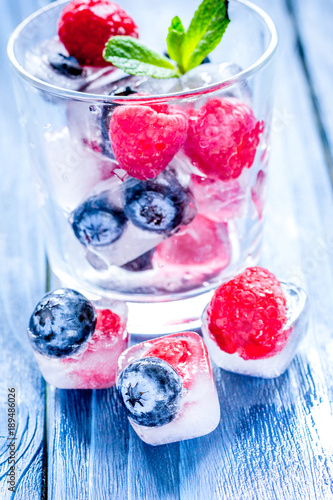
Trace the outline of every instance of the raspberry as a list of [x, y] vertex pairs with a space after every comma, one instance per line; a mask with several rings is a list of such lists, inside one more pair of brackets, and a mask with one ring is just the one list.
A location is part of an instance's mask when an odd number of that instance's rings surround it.
[[204, 353], [202, 345], [198, 343], [194, 335], [190, 332], [186, 332], [187, 339], [177, 337], [183, 337], [183, 334], [176, 334], [164, 339], [160, 339], [152, 341], [154, 345], [143, 355], [146, 357], [157, 357], [169, 363], [182, 378], [184, 388], [189, 388], [195, 380], [196, 374], [204, 367], [207, 362], [208, 355], [206, 351]]
[[136, 25], [126, 12], [117, 5], [109, 0], [73, 0], [63, 9], [58, 28], [58, 32], [60, 40], [64, 44], [70, 55], [76, 58], [80, 64], [100, 67], [110, 65], [103, 58], [103, 51], [106, 43], [111, 36], [120, 35], [124, 35], [138, 37], [138, 29]]
[[120, 166], [131, 176], [141, 180], [154, 178], [162, 172], [179, 150], [186, 139], [188, 122], [185, 113], [174, 107], [153, 109], [149, 106], [139, 105], [124, 105], [116, 108], [113, 112], [110, 123], [110, 139], [114, 155]]
[[177, 234], [167, 239], [156, 247], [156, 251], [154, 257], [159, 264], [166, 262], [170, 265], [174, 265], [189, 266], [193, 271], [194, 266], [204, 266], [207, 271], [212, 268], [220, 269], [226, 267], [230, 261], [231, 251], [228, 230], [228, 226], [224, 223], [217, 224], [203, 216], [198, 214], [192, 222], [185, 228]]
[[260, 136], [263, 130], [263, 122], [258, 122], [250, 108], [245, 104], [234, 99], [218, 98], [211, 98], [198, 110], [192, 109], [188, 111], [189, 119], [188, 137], [184, 147], [186, 153], [197, 167], [209, 177], [218, 178], [224, 181], [238, 178], [244, 168], [250, 168], [253, 163]]
[[237, 352], [243, 359], [254, 359], [270, 357], [282, 350], [288, 339], [288, 331], [283, 329], [287, 319], [286, 299], [279, 282], [272, 273], [260, 267], [251, 267], [230, 281], [221, 285], [216, 291], [208, 309], [208, 326], [210, 334], [222, 350], [230, 354]]
[[98, 344], [105, 343], [113, 337], [117, 335], [121, 326], [121, 321], [119, 316], [108, 309], [102, 310], [97, 309], [97, 320], [94, 334], [88, 345], [86, 352], [90, 351], [94, 351], [99, 349], [102, 347]]

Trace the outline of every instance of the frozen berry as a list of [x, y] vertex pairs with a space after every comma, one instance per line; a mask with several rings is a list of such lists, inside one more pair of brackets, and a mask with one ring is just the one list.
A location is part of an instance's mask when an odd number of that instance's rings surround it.
[[116, 108], [111, 116], [109, 132], [113, 153], [121, 168], [125, 170], [130, 176], [140, 179], [152, 179], [158, 176], [167, 166], [186, 140], [188, 121], [185, 113], [178, 109], [166, 106], [155, 108], [143, 105], [123, 105]]
[[56, 53], [48, 56], [48, 61], [51, 67], [59, 73], [70, 78], [74, 78], [78, 76], [82, 75], [83, 69], [75, 58], [71, 56], [66, 56], [60, 53]]
[[288, 332], [284, 328], [287, 321], [287, 314], [286, 299], [280, 284], [273, 274], [267, 270], [260, 267], [255, 267], [247, 269], [230, 281], [221, 285], [216, 291], [207, 310], [208, 328], [211, 336], [222, 350], [230, 354], [237, 353], [244, 359], [255, 359], [269, 357], [281, 351], [288, 339]]
[[109, 65], [103, 58], [103, 51], [106, 43], [110, 37], [118, 35], [124, 35], [138, 37], [138, 29], [136, 25], [126, 12], [117, 5], [109, 0], [72, 0], [63, 10], [59, 23], [58, 30], [59, 37], [71, 56], [73, 56], [83, 65], [103, 67]]
[[231, 98], [211, 98], [198, 110], [192, 109], [188, 111], [189, 117], [188, 136], [184, 148], [186, 153], [197, 167], [208, 177], [217, 178], [224, 181], [238, 178], [244, 168], [250, 168], [253, 163], [263, 126], [262, 122], [257, 121], [252, 111], [246, 104]]
[[145, 357], [156, 357], [165, 361], [171, 365], [182, 378], [184, 388], [187, 389], [192, 385], [196, 378], [197, 373], [201, 371], [206, 365], [208, 356], [205, 347], [203, 351], [203, 343], [198, 341], [198, 335], [191, 332], [186, 332], [187, 339], [183, 334], [177, 334], [160, 339], [158, 339], [151, 341], [152, 347], [145, 353]]
[[102, 349], [104, 344], [111, 340], [112, 338], [117, 336], [122, 326], [120, 317], [115, 313], [108, 309], [96, 309], [96, 320], [97, 318], [95, 329], [93, 336], [89, 342], [87, 348], [83, 354], [85, 357], [89, 352], [96, 351]]
[[63, 357], [72, 356], [78, 352], [81, 348], [92, 336], [95, 330], [96, 318], [95, 310], [92, 304], [81, 294], [75, 290], [67, 289], [60, 289], [53, 292], [46, 294], [38, 303], [30, 319], [28, 333], [31, 342], [35, 350], [44, 355], [51, 357]]
[[172, 421], [178, 413], [182, 394], [182, 382], [181, 378], [175, 370], [166, 362], [158, 358], [150, 357], [136, 360], [125, 368], [119, 377], [118, 386], [122, 401], [128, 414], [133, 421], [141, 425], [151, 427], [156, 427], [164, 425]]
[[125, 214], [136, 226], [144, 230], [151, 231], [158, 233], [171, 233], [178, 226], [183, 223], [188, 223], [189, 220], [183, 221], [187, 218], [186, 213], [190, 211], [189, 208], [193, 207], [193, 218], [195, 214], [194, 203], [189, 191], [182, 186], [174, 175], [169, 172], [162, 177], [164, 182], [160, 182], [162, 179], [147, 181], [137, 181], [132, 179], [126, 182], [125, 189]]
[[109, 200], [111, 196], [109, 192], [106, 191], [89, 198], [72, 213], [72, 227], [75, 235], [84, 246], [102, 247], [109, 245], [119, 239], [124, 230], [127, 222], [127, 218], [122, 211], [112, 206]]
[[217, 224], [203, 216], [198, 214], [192, 222], [179, 233], [165, 240], [156, 247], [155, 258], [159, 265], [166, 263], [170, 265], [189, 266], [190, 273], [194, 266], [204, 266], [208, 272], [213, 267], [220, 270], [228, 265], [231, 255], [231, 247], [229, 237], [227, 224], [223, 223]]

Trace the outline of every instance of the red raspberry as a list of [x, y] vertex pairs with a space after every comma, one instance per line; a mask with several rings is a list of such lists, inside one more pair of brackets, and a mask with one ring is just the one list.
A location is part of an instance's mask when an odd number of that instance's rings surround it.
[[121, 168], [127, 171], [129, 175], [138, 179], [152, 179], [161, 173], [179, 150], [186, 139], [188, 121], [186, 115], [181, 110], [171, 107], [153, 109], [149, 106], [139, 105], [124, 105], [116, 108], [111, 117], [109, 133], [113, 152]]
[[258, 122], [250, 108], [245, 104], [234, 99], [218, 98], [211, 98], [199, 110], [189, 109], [189, 122], [188, 137], [184, 147], [186, 153], [197, 167], [209, 177], [218, 178], [224, 181], [238, 178], [244, 168], [250, 168], [253, 163], [260, 136], [263, 130], [263, 122]]
[[157, 246], [154, 258], [159, 264], [167, 263], [171, 265], [189, 266], [193, 270], [195, 266], [203, 266], [207, 271], [214, 270], [219, 270], [227, 266], [230, 262], [231, 250], [227, 224], [223, 223], [216, 223], [199, 214], [198, 214], [190, 224], [176, 235], [168, 238]]
[[118, 334], [121, 327], [121, 320], [119, 316], [111, 311], [107, 309], [103, 310], [97, 309], [96, 313], [97, 317], [97, 323], [96, 321], [95, 331], [86, 351], [93, 351], [97, 350], [101, 348], [100, 344], [104, 343], [110, 339], [114, 336]]
[[64, 44], [70, 55], [75, 57], [82, 65], [96, 66], [100, 67], [110, 65], [103, 58], [102, 54], [106, 43], [111, 36], [120, 35], [124, 35], [138, 37], [138, 29], [136, 25], [126, 12], [117, 5], [109, 0], [73, 0], [63, 9], [58, 28], [58, 32], [60, 40]]
[[232, 354], [236, 352], [244, 359], [254, 359], [270, 357], [282, 350], [288, 339], [288, 330], [283, 330], [287, 320], [286, 299], [279, 282], [272, 273], [260, 267], [251, 267], [230, 281], [220, 286], [216, 291], [208, 309], [208, 326], [210, 334], [222, 351]]
[[[154, 345], [143, 355], [146, 357], [157, 357], [169, 363], [182, 378], [184, 387], [189, 388], [195, 380], [197, 373], [204, 369], [207, 364], [208, 356], [205, 345], [201, 342], [198, 342], [197, 335], [191, 332], [187, 332], [183, 333], [177, 334], [160, 339], [150, 341]], [[184, 334], [188, 337], [186, 339], [182, 338]]]

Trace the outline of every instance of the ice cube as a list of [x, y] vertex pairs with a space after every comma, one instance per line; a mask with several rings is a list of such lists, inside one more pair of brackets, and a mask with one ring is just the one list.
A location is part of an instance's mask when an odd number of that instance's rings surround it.
[[117, 386], [129, 419], [130, 423], [137, 434], [144, 442], [154, 446], [202, 436], [212, 432], [218, 425], [220, 418], [220, 406], [206, 347], [200, 336], [192, 332], [184, 332], [141, 343], [127, 350], [120, 356], [118, 364]]
[[176, 234], [158, 245], [155, 252], [153, 259], [156, 264], [159, 268], [165, 267], [166, 272], [180, 273], [182, 274], [189, 273], [192, 277], [198, 275], [200, 279], [218, 273], [229, 264], [231, 257], [231, 244], [229, 238], [227, 223], [216, 223], [200, 214], [199, 213], [188, 226], [184, 227]]
[[[89, 302], [96, 311], [97, 320], [92, 337], [88, 338], [80, 347], [78, 351], [71, 355], [50, 355], [47, 348], [40, 343], [38, 351], [34, 347], [34, 342], [32, 345], [37, 362], [44, 378], [50, 384], [61, 389], [96, 389], [109, 388], [115, 384], [117, 363], [120, 354], [128, 347], [129, 337], [126, 329], [127, 317], [127, 308], [126, 304], [103, 299]], [[69, 310], [61, 310], [67, 322], [63, 332], [69, 340], [73, 334], [73, 319], [78, 312], [74, 307]], [[43, 315], [43, 310], [39, 309], [37, 315], [45, 318], [44, 329], [49, 328], [51, 319], [51, 332], [46, 331], [56, 337], [60, 329], [51, 315]], [[41, 335], [48, 339], [43, 332]], [[66, 341], [70, 348], [70, 342]]]
[[261, 222], [263, 219], [263, 215], [266, 193], [266, 175], [264, 171], [260, 170], [257, 175], [255, 183], [251, 189], [251, 194], [252, 200], [257, 210], [259, 219]]
[[103, 180], [114, 176], [113, 172], [119, 168], [117, 163], [98, 154], [89, 148], [83, 147], [85, 146], [71, 137], [66, 127], [56, 132], [51, 131], [45, 133], [46, 149], [45, 147], [46, 163], [53, 190], [53, 195], [56, 202], [67, 212], [71, 212], [88, 194], [97, 184]]
[[272, 378], [280, 376], [287, 369], [294, 357], [300, 342], [307, 332], [308, 320], [308, 300], [305, 292], [300, 288], [291, 283], [280, 282], [281, 286], [286, 298], [287, 306], [287, 322], [284, 327], [284, 331], [288, 337], [287, 341], [281, 351], [274, 355], [258, 359], [243, 359], [237, 352], [230, 354], [222, 350], [217, 344], [214, 336], [209, 330], [207, 314], [208, 305], [202, 315], [202, 332], [211, 357], [218, 366], [228, 371], [245, 375], [266, 378]]
[[[63, 44], [56, 37], [45, 41], [37, 45], [30, 51], [26, 53], [25, 65], [27, 72], [39, 79], [55, 86], [71, 90], [80, 90], [84, 85], [89, 73], [87, 69], [80, 68], [77, 62], [73, 65], [74, 71], [65, 71], [61, 69], [64, 64], [60, 64], [60, 57], [68, 58], [69, 55]], [[68, 64], [74, 64], [71, 59]]]
[[100, 184], [97, 194], [95, 189], [90, 197], [74, 210], [69, 219], [76, 237], [86, 249], [87, 259], [94, 268], [105, 271], [111, 265], [122, 266], [136, 259], [154, 248], [165, 239], [175, 232], [181, 225], [189, 224], [195, 216], [196, 210], [190, 189], [179, 182], [176, 172], [171, 169], [163, 172], [156, 178], [150, 181], [141, 181], [129, 177], [124, 182], [114, 181], [111, 189], [100, 190], [107, 187], [109, 181]]
[[238, 180], [232, 179], [228, 181], [192, 175], [193, 189], [195, 198], [198, 205], [198, 212], [213, 221], [218, 222], [225, 222], [236, 217], [243, 217], [246, 200], [246, 190]]
[[[183, 75], [176, 81], [174, 86], [170, 89], [169, 93], [193, 90], [211, 85], [230, 79], [242, 71], [242, 68], [231, 62], [225, 62], [220, 64], [210, 63], [202, 64], [194, 68]], [[242, 100], [249, 101], [251, 98], [251, 92], [246, 82], [242, 81], [235, 84], [225, 89], [223, 93], [224, 97], [235, 97]]]

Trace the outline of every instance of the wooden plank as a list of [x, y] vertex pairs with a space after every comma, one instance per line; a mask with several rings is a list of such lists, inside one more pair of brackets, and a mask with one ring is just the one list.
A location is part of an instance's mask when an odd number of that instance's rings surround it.
[[264, 245], [261, 263], [284, 279], [292, 279], [307, 288], [311, 301], [312, 320], [308, 336], [303, 343], [297, 357], [286, 374], [276, 380], [268, 381], [237, 376], [215, 369], [222, 411], [220, 424], [217, 430], [206, 438], [180, 443], [181, 465], [181, 498], [185, 500], [206, 498], [223, 499], [288, 499], [301, 498], [326, 499], [332, 496], [333, 458], [332, 440], [326, 435], [333, 422], [330, 390], [332, 375], [330, 328], [332, 321], [329, 305], [332, 301], [332, 262], [326, 233], [332, 216], [332, 199], [324, 157], [305, 78], [295, 49], [293, 28], [283, 2], [255, 1], [273, 15], [281, 35], [277, 74], [277, 94], [275, 119], [273, 125], [274, 139], [272, 155]]
[[[10, 33], [19, 21], [35, 9], [37, 3], [30, 1], [23, 2], [2, 2], [0, 9], [0, 60], [1, 68], [0, 93], [0, 159], [1, 171], [0, 194], [0, 359], [1, 373], [0, 396], [0, 497], [5, 500], [10, 498], [38, 500], [42, 497], [43, 486], [44, 408], [44, 395], [45, 387], [26, 337], [27, 323], [34, 304], [43, 293], [45, 282], [45, 259], [37, 222], [37, 213], [27, 152], [24, 145], [23, 132], [20, 126], [6, 53], [6, 43]], [[14, 388], [16, 400], [15, 427], [15, 460], [16, 484], [15, 493], [8, 490], [9, 455], [7, 446], [10, 442], [8, 424], [8, 388]]]
[[292, 2], [288, 0], [291, 12], [295, 20], [299, 37], [299, 47], [304, 58], [304, 62], [309, 74], [311, 88], [311, 92], [315, 108], [318, 114], [317, 119], [321, 125], [322, 139], [324, 146], [327, 147], [326, 156], [326, 160], [330, 168], [331, 180], [333, 180], [333, 125], [332, 121], [333, 105], [332, 92], [333, 58], [332, 60], [333, 46], [332, 28], [333, 22], [333, 3], [325, 0], [319, 0], [315, 3], [310, 0], [295, 0]]

